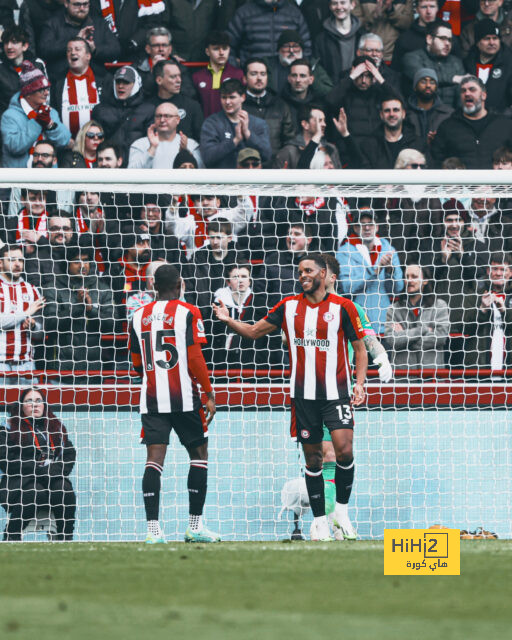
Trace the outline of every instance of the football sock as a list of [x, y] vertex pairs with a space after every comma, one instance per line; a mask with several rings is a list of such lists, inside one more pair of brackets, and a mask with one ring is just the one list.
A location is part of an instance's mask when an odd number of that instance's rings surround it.
[[322, 468], [310, 468], [306, 466], [305, 471], [305, 478], [310, 504], [314, 517], [318, 517], [325, 516], [325, 500], [324, 481], [322, 475]]
[[207, 489], [207, 468], [208, 462], [204, 460], [191, 460], [190, 465], [187, 484], [189, 495], [189, 514], [193, 516], [201, 516], [202, 514], [205, 501]]
[[202, 516], [200, 515], [194, 515], [190, 514], [189, 517], [189, 528], [193, 531], [200, 531], [202, 528]]
[[323, 476], [325, 484], [324, 489], [325, 494], [326, 514], [328, 515], [334, 511], [336, 498], [335, 477], [336, 462], [323, 462]]
[[354, 458], [352, 460], [342, 465], [337, 462], [336, 465], [335, 479], [336, 489], [336, 502], [342, 504], [348, 504], [351, 493], [354, 477]]
[[163, 534], [160, 527], [158, 520], [149, 520], [147, 523], [148, 532], [156, 537], [163, 537]]
[[161, 483], [161, 474], [164, 468], [156, 462], [147, 462], [146, 464], [142, 482], [142, 488], [147, 521], [158, 521], [159, 515], [159, 499]]

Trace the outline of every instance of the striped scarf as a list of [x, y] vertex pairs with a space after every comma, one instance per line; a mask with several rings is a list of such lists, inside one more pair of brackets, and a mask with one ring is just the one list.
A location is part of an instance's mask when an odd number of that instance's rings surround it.
[[90, 121], [92, 110], [95, 105], [99, 103], [99, 98], [94, 73], [89, 66], [87, 70], [83, 75], [77, 76], [70, 71], [67, 73], [63, 91], [62, 102], [62, 121], [74, 138], [83, 125]]

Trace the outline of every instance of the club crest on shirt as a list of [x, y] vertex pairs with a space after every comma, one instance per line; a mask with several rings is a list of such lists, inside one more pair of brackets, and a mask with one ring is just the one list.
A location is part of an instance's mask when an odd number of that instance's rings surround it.
[[30, 296], [27, 294], [23, 294], [22, 297], [22, 301], [25, 302], [30, 302]]
[[204, 330], [204, 325], [202, 321], [198, 319], [197, 322], [197, 326], [198, 332], [204, 333], [205, 329]]
[[331, 322], [333, 319], [334, 321], [334, 314], [331, 312], [325, 312], [323, 315], [323, 320], [326, 322]]
[[499, 68], [494, 68], [492, 71], [492, 77], [495, 79], [497, 79], [501, 78], [502, 74], [502, 70]]
[[309, 430], [304, 429], [302, 430], [301, 431], [301, 437], [305, 439], [309, 438], [310, 437], [310, 433]]

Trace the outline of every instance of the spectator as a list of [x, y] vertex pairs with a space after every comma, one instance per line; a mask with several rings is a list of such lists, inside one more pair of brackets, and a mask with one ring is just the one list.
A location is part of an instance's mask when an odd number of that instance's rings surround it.
[[477, 242], [477, 251], [491, 253], [509, 251], [512, 247], [512, 215], [508, 212], [502, 211], [497, 208], [497, 199], [494, 197], [486, 197], [478, 196], [472, 198], [471, 205], [468, 210], [468, 229]]
[[404, 149], [416, 149], [420, 151], [424, 149], [425, 144], [416, 134], [413, 127], [405, 120], [406, 114], [404, 103], [401, 98], [392, 96], [382, 100], [380, 107], [381, 124], [374, 133], [373, 138], [368, 138], [361, 147], [362, 153], [366, 158], [368, 166], [374, 169], [392, 169], [400, 152]]
[[134, 141], [131, 145], [128, 168], [171, 168], [175, 157], [180, 150], [187, 149], [195, 155], [197, 161], [202, 164], [197, 142], [191, 138], [189, 138], [182, 132], [176, 131], [180, 121], [179, 108], [171, 103], [163, 102], [155, 109], [155, 122], [148, 127], [147, 135]]
[[482, 292], [465, 297], [464, 325], [466, 334], [469, 338], [465, 362], [466, 366], [480, 366], [489, 367], [494, 371], [506, 369], [511, 364], [512, 345], [510, 341], [512, 324], [512, 299], [510, 293], [511, 263], [511, 255], [493, 251], [487, 271], [487, 280], [484, 284]]
[[162, 210], [168, 200], [168, 196], [160, 196], [156, 194], [143, 194], [143, 205], [140, 212], [141, 226], [149, 234], [149, 238], [152, 260], [162, 260], [174, 265], [178, 265], [182, 262], [181, 257], [181, 253], [178, 241], [176, 237], [165, 233], [162, 218]]
[[123, 164], [122, 148], [118, 145], [109, 141], [102, 141], [97, 149], [97, 164], [98, 168], [120, 168]]
[[43, 61], [35, 58], [28, 52], [29, 43], [27, 32], [19, 26], [13, 25], [4, 29], [1, 36], [2, 48], [2, 52], [0, 56], [0, 115], [8, 108], [10, 100], [15, 93], [20, 90], [20, 79], [21, 67], [24, 60], [29, 60], [44, 73], [45, 69]]
[[448, 118], [442, 122], [431, 144], [431, 154], [435, 164], [439, 167], [447, 157], [456, 156], [465, 164], [468, 169], [487, 169], [492, 167], [492, 153], [501, 145], [502, 141], [512, 137], [512, 124], [509, 118], [488, 112], [486, 105], [487, 96], [484, 83], [475, 76], [468, 75], [463, 77], [460, 86], [460, 93], [462, 105], [462, 110], [458, 109]]
[[9, 515], [9, 519], [3, 535], [3, 541], [22, 541], [22, 531], [36, 515], [39, 507], [48, 508], [55, 519], [56, 533], [50, 538], [54, 541], [72, 541], [75, 523], [76, 497], [70, 478], [76, 459], [76, 452], [65, 427], [49, 408], [42, 391], [35, 388], [21, 390], [18, 400], [8, 408], [10, 415], [6, 443], [5, 471], [0, 482], [0, 502]]
[[[0, 371], [5, 372], [17, 372], [21, 374], [32, 371], [34, 367], [31, 340], [37, 341], [42, 339], [41, 329], [42, 325], [40, 317], [45, 301], [40, 292], [36, 287], [23, 280], [24, 262], [23, 252], [21, 246], [4, 244], [0, 251], [0, 262], [1, 268], [0, 279], [2, 283], [3, 295], [0, 302]], [[4, 384], [19, 384], [17, 378], [6, 378]]]
[[156, 299], [156, 293], [154, 289], [154, 278], [155, 272], [160, 265], [165, 264], [165, 261], [159, 260], [151, 262], [147, 267], [146, 272], [146, 286], [144, 291], [137, 292], [127, 297], [126, 308], [127, 321], [131, 320], [136, 310], [143, 306], [152, 302]]
[[66, 75], [66, 53], [67, 43], [76, 36], [83, 38], [88, 44], [92, 53], [91, 65], [97, 78], [104, 74], [104, 63], [113, 61], [119, 58], [120, 52], [120, 46], [117, 38], [110, 30], [102, 16], [90, 11], [90, 0], [64, 0], [64, 6], [62, 10], [57, 12], [43, 24], [37, 27], [41, 29], [37, 53], [46, 60], [48, 68], [48, 74], [52, 82], [56, 82], [62, 77]]
[[464, 362], [464, 353], [467, 349], [465, 345], [463, 317], [464, 311], [464, 301], [467, 296], [475, 293], [477, 273], [482, 271], [481, 266], [489, 264], [489, 255], [484, 253], [477, 253], [475, 240], [466, 229], [463, 214], [460, 209], [448, 203], [444, 208], [444, 233], [434, 241], [433, 281], [437, 297], [445, 301], [449, 309], [450, 327], [450, 335], [448, 340], [447, 363], [452, 366], [461, 366]]
[[503, 46], [500, 37], [498, 24], [488, 18], [477, 23], [474, 30], [475, 36], [475, 42], [464, 61], [464, 65], [467, 72], [478, 77], [485, 85], [487, 97], [486, 102], [487, 108], [501, 113], [505, 112], [509, 113], [512, 102], [512, 54], [509, 49]]
[[68, 65], [68, 70], [64, 77], [59, 79], [52, 93], [52, 105], [60, 115], [63, 123], [70, 132], [74, 139], [81, 128], [90, 121], [93, 108], [100, 102], [100, 92], [97, 86], [96, 78], [90, 64], [92, 54], [89, 45], [85, 39], [76, 37], [69, 41], [67, 45], [66, 54]]
[[226, 80], [234, 78], [243, 81], [243, 74], [242, 70], [230, 64], [228, 61], [230, 53], [230, 39], [228, 33], [217, 31], [211, 31], [207, 38], [206, 45], [206, 54], [209, 60], [208, 67], [199, 70], [194, 73], [192, 77], [193, 83], [201, 102], [205, 118], [221, 110], [220, 89], [222, 83]]
[[457, 107], [459, 102], [459, 89], [458, 84], [464, 74], [464, 67], [462, 61], [452, 53], [453, 34], [451, 24], [439, 20], [428, 24], [426, 32], [426, 47], [405, 54], [403, 61], [403, 74], [410, 84], [406, 93], [410, 93], [410, 86], [413, 82], [416, 72], [424, 68], [434, 69], [437, 73], [439, 90], [439, 96], [442, 102], [451, 107]]
[[3, 166], [8, 167], [26, 167], [30, 158], [30, 153], [37, 140], [48, 139], [58, 145], [67, 145], [70, 139], [70, 133], [60, 121], [58, 113], [47, 105], [50, 84], [46, 76], [29, 61], [23, 61], [20, 77], [20, 91], [14, 94], [10, 101], [9, 107], [2, 115], [0, 128], [3, 140]]
[[47, 210], [47, 192], [23, 188], [21, 191], [21, 209], [15, 218], [11, 216], [16, 225], [14, 233], [9, 234], [9, 242], [16, 242], [23, 245], [26, 242], [36, 243], [43, 236], [48, 238], [48, 218], [49, 214]]
[[[303, 42], [298, 32], [292, 29], [288, 29], [281, 32], [277, 45], [277, 54], [268, 59], [267, 66], [269, 73], [269, 83], [270, 87], [276, 94], [280, 95], [285, 88], [288, 80], [289, 70], [289, 66], [293, 62], [304, 58], [304, 47]], [[318, 58], [313, 58], [310, 60], [311, 66], [311, 70], [314, 75], [314, 80], [312, 86], [313, 93], [320, 98], [325, 97], [333, 87], [332, 81], [319, 62]]]
[[405, 275], [406, 285], [406, 291], [388, 308], [386, 316], [385, 337], [390, 346], [393, 366], [397, 368], [428, 368], [444, 366], [444, 349], [450, 329], [448, 308], [445, 301], [435, 297], [429, 275], [425, 268], [413, 263], [407, 266]]
[[396, 93], [400, 93], [401, 89], [401, 74], [397, 71], [391, 68], [389, 64], [383, 63], [384, 55], [384, 46], [382, 38], [378, 35], [374, 33], [365, 33], [360, 37], [356, 53], [356, 57], [363, 56], [367, 56], [371, 58], [375, 66], [384, 79], [393, 89]]
[[103, 127], [107, 138], [112, 142], [127, 148], [137, 139], [145, 135], [148, 127], [153, 121], [155, 106], [144, 101], [140, 76], [133, 67], [126, 66], [117, 70], [113, 77], [113, 81], [105, 84], [102, 93], [101, 103], [94, 108], [92, 113], [93, 119], [99, 122]]
[[157, 87], [157, 94], [150, 100], [157, 106], [165, 102], [174, 104], [178, 108], [180, 117], [179, 125], [178, 129], [188, 137], [197, 140], [199, 139], [203, 118], [202, 111], [197, 101], [182, 94], [182, 76], [180, 67], [176, 62], [163, 60], [156, 63], [153, 69], [153, 73]]
[[417, 16], [410, 26], [399, 35], [394, 45], [391, 66], [399, 72], [402, 68], [403, 57], [407, 53], [423, 48], [425, 43], [427, 25], [435, 21], [437, 17], [439, 6], [438, 0], [418, 0], [415, 8]]
[[358, 39], [363, 31], [360, 20], [353, 13], [356, 5], [355, 0], [331, 0], [329, 4], [331, 15], [323, 23], [323, 30], [315, 39], [315, 50], [320, 59], [322, 65], [335, 84], [340, 80], [344, 71], [350, 69], [354, 58]]
[[384, 44], [384, 58], [387, 62], [391, 61], [395, 43], [400, 35], [402, 33], [411, 26], [413, 19], [413, 4], [412, 0], [385, 0], [383, 3], [376, 0], [361, 0], [354, 10], [354, 14], [360, 18], [364, 28], [368, 31], [375, 33], [381, 37]]
[[463, 26], [460, 37], [463, 54], [466, 55], [475, 43], [475, 29], [478, 22], [486, 19], [490, 19], [499, 25], [500, 32], [500, 36], [504, 45], [509, 48], [512, 46], [512, 16], [508, 9], [506, 13], [503, 9], [504, 0], [479, 0], [479, 8], [476, 14], [475, 19], [468, 22]]
[[141, 77], [144, 92], [149, 95], [154, 93], [156, 88], [152, 71], [154, 67], [159, 61], [168, 60], [175, 62], [179, 67], [181, 73], [182, 87], [182, 93], [192, 99], [196, 98], [196, 92], [188, 69], [182, 64], [178, 58], [172, 55], [173, 48], [170, 30], [162, 26], [157, 26], [147, 31], [145, 37], [145, 54], [133, 65]]
[[386, 313], [393, 297], [401, 293], [404, 289], [403, 275], [397, 253], [387, 239], [378, 237], [378, 227], [374, 210], [366, 207], [355, 211], [353, 217], [352, 232], [335, 256], [340, 264], [340, 286], [344, 295], [350, 295], [352, 299], [366, 310], [371, 323], [378, 334], [384, 333]]
[[245, 89], [240, 81], [233, 79], [224, 82], [220, 88], [222, 111], [210, 116], [204, 121], [201, 133], [200, 144], [202, 157], [207, 168], [235, 168], [237, 155], [240, 150], [245, 147], [249, 147], [259, 150], [263, 163], [270, 160], [272, 153], [270, 142], [268, 125], [263, 120], [247, 113], [242, 107], [246, 97]]
[[39, 42], [41, 35], [41, 26], [49, 19], [62, 11], [62, 0], [22, 0], [19, 16], [19, 25], [27, 32], [29, 39], [29, 50], [34, 54], [40, 50]]
[[361, 56], [354, 59], [349, 76], [340, 80], [333, 90], [327, 97], [326, 102], [332, 115], [337, 115], [342, 107], [346, 113], [351, 134], [359, 141], [373, 136], [374, 130], [380, 125], [379, 109], [383, 96], [388, 96], [392, 90], [369, 56]]
[[268, 68], [264, 59], [250, 58], [247, 62], [244, 69], [247, 94], [246, 92], [245, 109], [249, 114], [260, 118], [266, 122], [268, 126], [271, 148], [272, 146], [273, 158], [281, 148], [295, 136], [295, 124], [290, 109], [286, 103], [268, 89]]
[[282, 97], [290, 107], [296, 127], [300, 127], [299, 116], [300, 107], [316, 104], [322, 105], [321, 97], [313, 91], [314, 77], [311, 63], [305, 59], [297, 59], [289, 65], [288, 82], [282, 93]]
[[173, 168], [178, 169], [198, 169], [198, 163], [196, 159], [191, 152], [185, 149], [180, 151], [176, 156], [173, 163]]
[[123, 253], [111, 270], [113, 276], [112, 285], [114, 293], [114, 301], [118, 308], [126, 311], [126, 299], [134, 292], [144, 291], [146, 282], [146, 271], [151, 258], [150, 236], [146, 231], [145, 227], [131, 223], [126, 223], [122, 233]]
[[234, 55], [240, 60], [242, 67], [250, 57], [271, 57], [277, 49], [278, 38], [282, 31], [292, 29], [298, 32], [304, 44], [304, 52], [306, 56], [311, 56], [311, 42], [309, 32], [305, 21], [299, 9], [285, 0], [254, 0], [237, 9], [229, 25], [228, 30]]
[[414, 127], [415, 134], [422, 142], [425, 147], [435, 135], [440, 124], [453, 113], [453, 108], [443, 103], [439, 97], [438, 92], [438, 79], [437, 74], [434, 69], [428, 69], [426, 68], [417, 70], [413, 80], [413, 93], [409, 96], [408, 103], [407, 121]]
[[97, 148], [105, 137], [102, 126], [97, 122], [93, 120], [89, 120], [86, 124], [82, 126], [76, 136], [72, 151], [65, 151], [59, 154], [59, 167], [64, 168], [68, 167], [79, 168], [95, 168], [97, 161]]
[[324, 20], [328, 18], [331, 14], [329, 8], [330, 0], [303, 0], [300, 6], [300, 8], [304, 16], [310, 32], [313, 42], [316, 37], [322, 30]]
[[512, 169], [512, 150], [509, 145], [504, 145], [496, 150], [493, 154], [492, 161], [493, 159], [493, 169], [498, 170], [508, 170]]
[[205, 60], [203, 53], [205, 51], [207, 35], [212, 28], [216, 28], [217, 24], [222, 29], [226, 26], [221, 23], [222, 3], [217, 0], [201, 0], [201, 2], [185, 2], [181, 0], [166, 0], [170, 10], [170, 18], [169, 23], [173, 41], [176, 49], [176, 55], [184, 59], [193, 61], [198, 59]]
[[115, 321], [112, 291], [107, 281], [97, 276], [93, 259], [94, 252], [90, 249], [77, 247], [67, 253], [67, 272], [56, 277], [54, 287], [50, 287], [45, 290], [47, 302], [45, 309], [46, 358], [49, 368], [66, 371], [98, 370], [102, 368], [101, 357], [101, 335], [113, 332]]

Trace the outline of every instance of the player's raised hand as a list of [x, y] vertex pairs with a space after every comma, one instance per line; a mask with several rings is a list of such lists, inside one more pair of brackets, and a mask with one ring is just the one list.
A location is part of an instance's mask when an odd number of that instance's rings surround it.
[[212, 305], [216, 318], [224, 322], [226, 322], [230, 317], [229, 311], [224, 303], [220, 299], [217, 306], [214, 302]]
[[365, 401], [366, 395], [363, 385], [356, 383], [353, 388], [353, 393], [352, 402], [354, 406], [360, 406]]
[[205, 404], [205, 408], [206, 424], [208, 425], [211, 423], [216, 412], [216, 406], [214, 392], [207, 393], [207, 400]]

